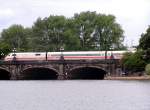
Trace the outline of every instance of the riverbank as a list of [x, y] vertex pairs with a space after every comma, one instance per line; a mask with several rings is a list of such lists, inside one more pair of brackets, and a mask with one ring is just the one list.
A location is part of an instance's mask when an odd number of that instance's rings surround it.
[[124, 76], [118, 77], [108, 76], [103, 79], [108, 80], [150, 80], [150, 76]]

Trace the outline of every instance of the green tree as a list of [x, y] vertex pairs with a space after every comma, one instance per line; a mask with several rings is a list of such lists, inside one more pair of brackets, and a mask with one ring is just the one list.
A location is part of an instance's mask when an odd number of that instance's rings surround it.
[[81, 50], [80, 42], [80, 38], [79, 40], [78, 35], [75, 30], [75, 26], [73, 25], [75, 25], [75, 21], [72, 19], [67, 19], [65, 29], [63, 35], [64, 35], [63, 48], [64, 46], [65, 50], [70, 51]]
[[142, 49], [144, 52], [145, 61], [148, 63], [150, 63], [150, 25], [146, 31], [147, 32], [142, 34], [140, 39], [138, 48]]
[[139, 71], [144, 71], [146, 63], [145, 62], [142, 57], [142, 53], [143, 55], [142, 51], [138, 51], [134, 53], [128, 53], [124, 54], [124, 56], [121, 60], [121, 62], [125, 69], [128, 71], [134, 72]]
[[18, 50], [16, 51], [23, 51], [24, 50], [25, 51], [27, 46], [26, 39], [26, 37], [24, 33], [24, 27], [20, 25], [14, 25], [10, 26], [8, 29], [4, 29], [1, 34], [1, 42], [5, 42], [5, 44], [10, 45], [10, 46], [12, 49], [15, 48]]
[[123, 47], [122, 41], [123, 43], [124, 38], [123, 33], [123, 31], [121, 27], [117, 22], [116, 24], [115, 17], [112, 15], [98, 14], [95, 12], [91, 12], [87, 11], [89, 12], [81, 12], [80, 14], [76, 14], [74, 15], [74, 19], [76, 24], [75, 24], [77, 31], [79, 37], [82, 45], [81, 45], [83, 50], [108, 50], [113, 47], [113, 48], [118, 49], [119, 49]]
[[62, 45], [63, 41], [63, 37], [64, 38], [63, 34], [65, 26], [65, 24], [66, 20], [64, 16], [49, 16], [48, 18], [44, 18], [43, 20], [39, 18], [35, 23], [33, 27], [33, 31], [35, 44], [38, 44], [36, 48], [40, 51], [47, 51], [45, 50], [52, 51], [58, 51], [63, 44]]
[[26, 46], [25, 50], [28, 51], [33, 51], [34, 49], [33, 41], [34, 43], [33, 38], [33, 33], [32, 28], [25, 28], [24, 31], [25, 36], [26, 40]]
[[0, 42], [0, 59], [4, 58], [7, 54], [11, 52], [11, 50], [10, 45], [7, 44], [3, 42]]
[[43, 18], [45, 19], [39, 18], [37, 19], [33, 25], [32, 28], [24, 28], [23, 26], [19, 25], [13, 25], [8, 28], [3, 30], [2, 35], [1, 41], [7, 43], [5, 44], [10, 44], [11, 49], [12, 48], [16, 48], [18, 52], [19, 51], [59, 51], [62, 46], [64, 47], [66, 51], [83, 50], [108, 50], [113, 47], [115, 50], [120, 49], [124, 46], [122, 44], [124, 36], [123, 35], [123, 31], [118, 23], [116, 23], [115, 18], [113, 15], [98, 14], [95, 12], [86, 11], [88, 12], [82, 12], [78, 14], [73, 14], [75, 15], [71, 18], [67, 18], [63, 16], [57, 16], [51, 15], [48, 17]]
[[82, 12], [79, 14], [74, 14], [74, 17], [73, 18], [75, 22], [74, 21], [75, 29], [77, 30], [75, 30], [78, 35], [77, 37], [80, 39], [81, 49], [82, 50], [94, 50], [93, 45], [94, 47], [94, 43], [92, 42], [93, 38], [92, 37], [92, 33], [94, 30], [94, 25], [96, 16], [96, 12], [92, 12], [86, 11], [88, 12]]
[[47, 43], [45, 43], [43, 38], [44, 34], [45, 30], [44, 32], [46, 26], [45, 25], [42, 19], [40, 18], [38, 18], [32, 27], [32, 32], [33, 32], [31, 37], [27, 38], [30, 39], [32, 45], [31, 50], [34, 51], [43, 51], [47, 50], [45, 49], [47, 45], [43, 45], [45, 44]]
[[150, 75], [150, 64], [147, 64], [145, 68], [146, 74], [149, 75]]
[[63, 16], [49, 16], [48, 18], [40, 19], [42, 18], [37, 19], [37, 20], [32, 28], [33, 30], [33, 38], [32, 38], [34, 42], [33, 43], [35, 44], [34, 49], [41, 51], [59, 51], [62, 46], [66, 49], [64, 50], [77, 50], [79, 47], [79, 42], [77, 37], [76, 36], [75, 32], [73, 28], [74, 28], [73, 21], [71, 19], [67, 19]]
[[123, 44], [122, 43], [124, 39], [123, 32], [123, 30], [122, 30], [120, 25], [117, 22], [116, 24], [115, 17], [112, 15], [110, 15], [98, 14], [97, 19], [95, 24], [96, 24], [95, 30], [96, 30], [95, 36], [97, 40], [98, 38], [97, 43], [99, 44], [100, 48], [100, 50], [106, 50], [104, 49], [109, 50], [111, 48], [118, 49], [122, 48]]
[[64, 37], [63, 34], [65, 26], [66, 20], [64, 16], [49, 16], [49, 17], [46, 22], [48, 23], [47, 28], [47, 35], [45, 35], [45, 38], [48, 37], [48, 39], [51, 44], [50, 49], [51, 47], [51, 50], [55, 51], [59, 51], [60, 48], [63, 44]]
[[150, 25], [146, 31], [146, 33], [143, 33], [141, 36], [139, 43], [139, 48], [143, 48], [141, 49], [146, 50], [150, 48]]

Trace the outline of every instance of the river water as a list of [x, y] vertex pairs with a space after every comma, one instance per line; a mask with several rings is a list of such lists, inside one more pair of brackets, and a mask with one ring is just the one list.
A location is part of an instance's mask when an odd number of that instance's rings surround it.
[[150, 110], [150, 81], [132, 81], [100, 80], [68, 80], [60, 81], [56, 80], [52, 81], [45, 80], [47, 81], [0, 81], [0, 110]]

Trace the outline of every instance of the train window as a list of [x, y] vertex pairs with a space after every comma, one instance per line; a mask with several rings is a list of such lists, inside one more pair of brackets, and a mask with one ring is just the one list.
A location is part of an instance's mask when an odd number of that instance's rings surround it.
[[42, 54], [35, 54], [35, 56], [40, 56]]
[[[51, 54], [51, 56], [60, 56], [61, 54]], [[67, 56], [67, 54], [63, 54], [63, 55]]]

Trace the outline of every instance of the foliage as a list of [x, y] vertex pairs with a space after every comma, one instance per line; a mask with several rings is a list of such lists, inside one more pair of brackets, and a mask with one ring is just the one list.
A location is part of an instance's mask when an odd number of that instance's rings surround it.
[[11, 50], [10, 51], [10, 46], [8, 44], [4, 43], [1, 42], [0, 45], [0, 59], [4, 58]]
[[5, 43], [10, 45], [11, 49], [16, 48], [17, 51], [60, 51], [60, 47], [64, 46], [65, 50], [65, 51], [86, 50], [108, 50], [112, 48], [116, 50], [118, 50], [124, 48], [122, 43], [124, 38], [123, 33], [123, 31], [121, 27], [118, 23], [116, 23], [115, 17], [112, 15], [98, 14], [96, 12], [92, 12], [86, 11], [88, 12], [82, 12], [78, 14], [73, 14], [75, 15], [71, 18], [67, 18], [63, 16], [57, 16], [51, 15], [48, 17], [43, 18], [39, 18], [36, 20], [31, 28], [24, 28], [23, 26], [19, 25], [13, 25], [8, 28], [9, 29], [4, 29], [1, 34], [2, 37], [0, 38], [1, 42]]
[[14, 25], [10, 26], [8, 29], [4, 29], [1, 35], [1, 42], [6, 43], [4, 44], [10, 45], [11, 49], [15, 48], [19, 51], [21, 51], [25, 50], [25, 49], [27, 45], [26, 46], [27, 42], [26, 44], [26, 38], [24, 32], [24, 28], [20, 25]]
[[150, 48], [146, 49], [148, 50], [144, 50], [144, 55], [143, 53], [144, 59], [147, 63], [150, 63]]
[[138, 48], [142, 49], [144, 52], [144, 57], [146, 62], [149, 63], [150, 63], [150, 25], [146, 31], [146, 33], [143, 33], [141, 36]]
[[124, 65], [124, 63], [128, 61], [129, 57], [132, 57], [130, 56], [134, 53], [129, 52], [125, 52], [127, 53], [124, 53], [122, 58], [120, 62], [121, 62], [122, 65]]
[[150, 49], [150, 27], [149, 25], [148, 30], [147, 28], [145, 35], [144, 32], [141, 36], [139, 44], [139, 48], [142, 48], [144, 50]]
[[120, 25], [116, 23], [115, 18], [113, 15], [98, 14], [95, 12], [82, 12], [82, 13], [74, 15], [74, 19], [76, 24], [76, 30], [80, 39], [81, 45], [81, 47], [85, 50], [108, 50], [113, 47], [114, 48], [118, 49], [121, 48], [122, 44], [120, 43], [122, 42], [124, 38], [123, 34], [123, 30], [122, 30]]
[[145, 70], [148, 76], [149, 74], [150, 76], [150, 64], [147, 64], [145, 68]]
[[121, 62], [123, 66], [124, 66], [126, 70], [134, 72], [132, 71], [143, 71], [145, 67], [146, 64], [142, 57], [142, 54], [144, 54], [140, 51], [138, 51], [134, 53], [126, 53], [122, 59]]

